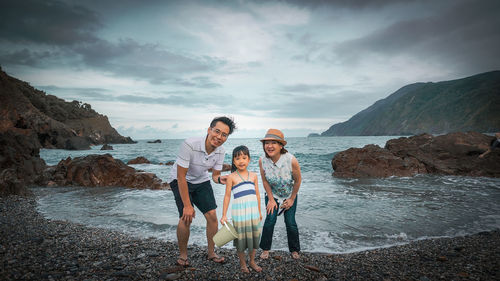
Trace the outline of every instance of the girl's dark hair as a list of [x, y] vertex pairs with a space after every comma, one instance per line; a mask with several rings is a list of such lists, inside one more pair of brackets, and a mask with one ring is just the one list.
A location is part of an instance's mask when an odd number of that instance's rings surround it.
[[[282, 145], [280, 150], [280, 154], [284, 154], [288, 152], [283, 145], [279, 142], [277, 143], [280, 143]], [[269, 158], [270, 158], [270, 157], [265, 150], [265, 142], [262, 142], [264, 152], [266, 157]]]
[[237, 168], [234, 163], [234, 158], [242, 154], [245, 155], [247, 155], [250, 159], [250, 155], [248, 147], [242, 145], [233, 149], [232, 158], [232, 163], [231, 172], [233, 172], [237, 170]]

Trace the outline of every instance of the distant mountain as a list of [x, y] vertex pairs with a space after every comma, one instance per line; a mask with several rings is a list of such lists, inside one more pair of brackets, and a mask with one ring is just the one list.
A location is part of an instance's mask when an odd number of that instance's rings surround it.
[[323, 132], [320, 136], [352, 136], [375, 135], [414, 135], [423, 133], [440, 134], [462, 131], [475, 131], [484, 133], [500, 131], [500, 71], [493, 71], [461, 79], [434, 83], [415, 83], [403, 87], [386, 98], [376, 102], [371, 106], [353, 116], [348, 121], [332, 125], [327, 131]]
[[8, 131], [26, 135], [29, 130], [36, 134], [39, 146], [47, 148], [72, 149], [89, 149], [91, 144], [116, 143], [136, 143], [129, 137], [123, 137], [111, 126], [107, 117], [98, 113], [92, 109], [90, 105], [77, 101], [67, 102], [55, 96], [47, 94], [34, 88], [27, 83], [10, 76], [0, 69], [0, 134]]

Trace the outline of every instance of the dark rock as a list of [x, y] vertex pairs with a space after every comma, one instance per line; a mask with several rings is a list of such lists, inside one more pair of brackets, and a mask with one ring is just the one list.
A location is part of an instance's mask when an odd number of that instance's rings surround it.
[[305, 265], [304, 267], [312, 271], [319, 272], [321, 271], [318, 267], [311, 265]]
[[161, 140], [158, 139], [154, 141], [147, 141], [147, 143], [161, 143]]
[[141, 156], [139, 157], [138, 157], [134, 159], [128, 161], [127, 164], [148, 164], [152, 163], [146, 158]]
[[77, 157], [74, 159], [68, 158], [59, 162], [54, 171], [52, 176], [52, 180], [61, 186], [73, 185], [90, 187], [103, 186], [119, 186], [143, 189], [143, 188], [156, 189], [164, 189], [168, 188], [168, 184], [163, 182], [152, 173], [148, 173], [140, 172], [122, 162], [121, 160], [115, 159], [108, 153], [103, 155], [90, 155], [83, 157]]
[[0, 132], [0, 195], [7, 195], [11, 194], [22, 195], [30, 194], [25, 186], [35, 184], [41, 184], [45, 182], [43, 171], [45, 170], [46, 166], [45, 162], [39, 156], [39, 151], [40, 147], [32, 130], [28, 129], [15, 129], [7, 131]]
[[90, 144], [91, 144], [89, 140], [85, 138], [77, 136], [75, 136], [67, 139], [66, 138], [64, 149], [71, 150], [89, 150], [90, 148]]
[[362, 148], [351, 148], [336, 154], [332, 160], [333, 175], [337, 177], [378, 177], [401, 176], [410, 176], [429, 173], [436, 174], [470, 176], [500, 177], [500, 149], [495, 149], [483, 158], [478, 157], [482, 152], [486, 151], [493, 137], [474, 132], [463, 133], [459, 132], [435, 137], [428, 134], [424, 134], [407, 138], [405, 137], [389, 140], [383, 149], [375, 145], [368, 145]]
[[403, 158], [396, 156], [386, 149], [384, 149], [376, 145], [367, 145], [362, 148], [351, 148], [335, 155], [332, 161], [332, 165], [335, 177], [378, 177], [401, 176], [412, 176], [418, 173], [425, 172], [425, 166], [413, 158]]
[[101, 150], [113, 150], [113, 147], [112, 146], [108, 144], [104, 144], [101, 148]]

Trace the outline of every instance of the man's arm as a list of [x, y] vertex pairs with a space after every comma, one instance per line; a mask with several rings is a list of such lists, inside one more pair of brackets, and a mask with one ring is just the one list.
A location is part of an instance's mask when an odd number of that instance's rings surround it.
[[191, 223], [193, 218], [195, 217], [195, 211], [190, 200], [188, 187], [186, 177], [189, 168], [185, 168], [178, 165], [177, 168], [177, 179], [179, 191], [184, 206], [183, 210], [183, 214], [181, 218], [185, 223]]
[[212, 172], [212, 179], [215, 183], [220, 184], [224, 184], [225, 186], [227, 179], [228, 175], [222, 176], [220, 170], [217, 170], [213, 169]]

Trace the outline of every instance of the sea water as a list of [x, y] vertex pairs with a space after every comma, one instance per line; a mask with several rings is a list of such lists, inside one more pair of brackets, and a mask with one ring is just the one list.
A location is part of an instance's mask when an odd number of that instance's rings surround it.
[[[316, 138], [289, 138], [287, 148], [298, 160], [301, 167], [302, 181], [298, 195], [298, 204], [296, 216], [302, 251], [342, 253], [406, 243], [416, 240], [437, 237], [453, 237], [500, 228], [500, 179], [451, 176], [423, 175], [412, 177], [393, 177], [381, 179], [340, 179], [332, 176], [331, 160], [335, 154], [351, 147], [362, 147], [367, 144], [376, 144], [383, 147], [387, 140], [395, 137], [320, 137]], [[140, 190], [122, 187], [89, 188], [79, 187], [38, 187], [33, 189], [38, 199], [38, 210], [47, 218], [74, 222], [90, 226], [117, 230], [143, 237], [153, 237], [175, 242], [178, 214], [172, 192], [168, 190]], [[50, 165], [55, 165], [63, 158], [108, 153], [125, 162], [142, 155], [150, 160], [153, 164], [130, 165], [134, 168], [154, 173], [164, 181], [168, 180], [171, 166], [159, 164], [175, 160], [179, 146], [183, 140], [167, 140], [157, 143], [149, 143], [144, 139], [135, 144], [113, 144], [114, 150], [101, 152], [100, 145], [85, 151], [73, 151], [49, 149], [41, 149], [40, 156]], [[230, 138], [224, 145], [226, 152], [225, 162], [230, 163], [232, 149], [240, 144], [248, 146], [252, 156], [249, 170], [259, 173], [258, 160], [263, 154], [262, 143], [257, 139], [246, 139]], [[196, 208], [196, 215], [191, 228], [190, 244], [206, 245], [205, 218]], [[275, 227], [272, 249], [287, 250], [286, 229], [281, 215]], [[217, 213], [220, 219], [225, 186], [212, 183], [218, 208]], [[263, 187], [260, 180], [261, 208], [265, 212]]]

